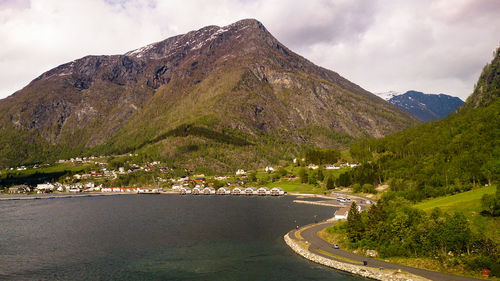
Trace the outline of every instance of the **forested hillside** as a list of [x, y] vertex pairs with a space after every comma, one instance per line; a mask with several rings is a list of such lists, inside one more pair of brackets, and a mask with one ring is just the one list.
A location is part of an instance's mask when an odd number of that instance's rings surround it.
[[500, 77], [499, 64], [499, 49], [496, 54], [492, 62], [485, 67], [476, 86], [475, 90], [462, 109], [442, 120], [420, 125], [381, 139], [362, 140], [353, 144], [350, 150], [352, 156], [364, 164], [343, 177], [342, 185], [348, 185], [352, 183], [366, 183], [375, 184], [389, 181], [391, 192], [413, 201], [419, 201], [425, 198], [465, 191], [474, 187], [498, 181], [500, 173], [500, 116], [499, 81]]
[[[500, 276], [499, 240], [497, 230], [499, 225], [498, 210], [500, 202], [498, 187], [500, 172], [500, 75], [499, 67], [500, 49], [496, 50], [494, 60], [484, 68], [473, 93], [461, 109], [442, 120], [420, 125], [381, 139], [362, 140], [353, 144], [350, 149], [350, 155], [363, 164], [341, 175], [337, 181], [337, 185], [354, 187], [387, 183], [390, 187], [379, 202], [361, 215], [356, 208], [351, 208], [347, 221], [327, 229], [324, 235], [329, 239], [335, 238], [346, 247], [363, 251], [375, 250], [380, 257], [396, 262], [429, 269], [478, 277], [482, 269], [489, 270], [491, 275]], [[444, 196], [423, 202], [434, 207], [424, 211], [411, 205], [426, 198]], [[468, 191], [467, 196], [457, 195], [448, 195]]]

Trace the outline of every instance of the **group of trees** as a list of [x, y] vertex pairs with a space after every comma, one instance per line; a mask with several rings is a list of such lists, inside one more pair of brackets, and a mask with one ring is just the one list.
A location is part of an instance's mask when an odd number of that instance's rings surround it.
[[481, 202], [484, 209], [483, 213], [486, 213], [491, 216], [500, 216], [500, 190], [497, 186], [495, 194], [484, 194], [482, 198], [481, 197]]
[[466, 191], [476, 186], [498, 182], [500, 174], [500, 121], [498, 113], [500, 109], [500, 100], [497, 100], [487, 107], [463, 110], [443, 120], [424, 124], [381, 139], [363, 140], [354, 143], [350, 149], [351, 156], [364, 164], [339, 177], [337, 185], [348, 186], [354, 183], [365, 184], [365, 183], [376, 184], [386, 181], [390, 183], [391, 190], [399, 195], [412, 201], [419, 201], [423, 199]]
[[320, 165], [323, 164], [331, 164], [335, 163], [339, 160], [341, 156], [341, 152], [337, 150], [333, 149], [311, 149], [306, 151], [305, 156], [306, 162]]
[[344, 229], [348, 239], [349, 248], [360, 248], [377, 250], [381, 257], [401, 256], [406, 257], [448, 257], [452, 256], [457, 258], [456, 262], [460, 262], [477, 271], [476, 267], [489, 268], [496, 275], [500, 275], [500, 261], [497, 247], [494, 242], [478, 233], [474, 233], [471, 229], [470, 223], [462, 213], [458, 212], [451, 214], [443, 213], [440, 209], [436, 208], [429, 214], [411, 207], [408, 201], [400, 197], [396, 197], [389, 200], [385, 198], [365, 212], [361, 213], [357, 210], [355, 203], [351, 207], [346, 224], [337, 226], [338, 231]]
[[325, 176], [323, 172], [323, 169], [307, 169], [303, 167], [299, 169], [298, 174], [299, 177], [302, 183], [306, 183], [317, 186], [319, 182], [323, 182], [325, 180]]

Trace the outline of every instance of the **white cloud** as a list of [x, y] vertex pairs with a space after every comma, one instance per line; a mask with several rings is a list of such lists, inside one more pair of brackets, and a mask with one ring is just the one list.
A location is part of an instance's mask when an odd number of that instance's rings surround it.
[[47, 0], [0, 0], [0, 36], [2, 43], [0, 50], [0, 99], [20, 89], [40, 74], [60, 64], [91, 54], [119, 54], [165, 38], [209, 25], [226, 25], [243, 18], [257, 18], [283, 43], [293, 50], [320, 65], [333, 70], [370, 91], [379, 92], [390, 90], [405, 91], [411, 89], [432, 93], [446, 93], [459, 96], [464, 99], [470, 93], [484, 64], [491, 60], [491, 54], [500, 42], [500, 2], [496, 0], [440, 0], [436, 1], [360, 0], [316, 0], [304, 1], [276, 0], [272, 1], [256, 0], [186, 0], [181, 2], [169, 0], [77, 0], [69, 1]]

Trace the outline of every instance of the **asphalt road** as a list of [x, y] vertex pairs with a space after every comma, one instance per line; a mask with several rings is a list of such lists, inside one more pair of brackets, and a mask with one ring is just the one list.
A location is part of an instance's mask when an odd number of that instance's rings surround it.
[[[329, 243], [318, 237], [317, 232], [325, 228], [334, 224], [334, 222], [324, 222], [304, 230], [301, 232], [301, 236], [310, 243], [309, 250], [324, 257], [336, 260], [330, 256], [322, 254], [316, 250], [318, 249], [329, 252], [335, 255], [358, 261], [367, 261], [367, 266], [372, 267], [398, 270], [398, 269], [424, 277], [428, 279], [439, 281], [460, 281], [481, 280], [485, 279], [479, 279], [454, 275], [411, 267], [387, 262], [380, 260], [358, 255], [339, 249], [334, 249]], [[292, 239], [301, 240], [295, 236], [295, 230], [290, 232], [290, 236]], [[340, 261], [344, 262], [346, 261], [340, 260]]]

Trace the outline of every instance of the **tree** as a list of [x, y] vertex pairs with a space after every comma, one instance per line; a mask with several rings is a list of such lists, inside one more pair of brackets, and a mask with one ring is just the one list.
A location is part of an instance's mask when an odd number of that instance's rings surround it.
[[302, 168], [299, 169], [298, 174], [299, 177], [301, 181], [301, 183], [307, 183], [308, 181], [308, 174], [306, 169], [302, 167]]
[[281, 167], [278, 169], [278, 173], [283, 177], [287, 175], [288, 173], [288, 171], [283, 167]]
[[341, 174], [337, 180], [337, 186], [342, 186], [346, 187], [351, 185], [351, 180], [349, 172], [345, 172]]
[[356, 203], [354, 202], [353, 202], [348, 213], [346, 229], [348, 238], [353, 242], [354, 242], [358, 241], [362, 239], [364, 235], [364, 225]]
[[324, 180], [324, 176], [323, 169], [322, 170], [321, 168], [317, 170], [317, 180], [322, 182]]
[[327, 179], [326, 184], [326, 188], [329, 189], [334, 189], [335, 186], [333, 177], [331, 176], [330, 175]]
[[311, 170], [308, 176], [308, 183], [312, 185], [317, 185], [317, 172], [316, 172], [313, 170]]
[[500, 193], [498, 188], [497, 186], [496, 193], [494, 194], [484, 194], [481, 200], [482, 207], [492, 216], [496, 216], [500, 215]]
[[251, 182], [255, 182], [257, 181], [256, 172], [254, 171], [252, 171], [248, 173], [248, 180]]

